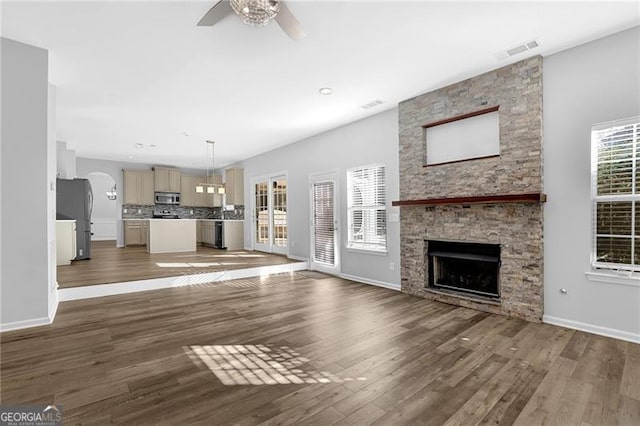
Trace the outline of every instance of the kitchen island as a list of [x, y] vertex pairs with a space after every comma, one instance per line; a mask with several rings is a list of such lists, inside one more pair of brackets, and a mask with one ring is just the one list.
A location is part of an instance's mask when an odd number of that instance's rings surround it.
[[148, 219], [147, 250], [150, 253], [194, 252], [197, 250], [196, 237], [196, 219], [162, 219]]

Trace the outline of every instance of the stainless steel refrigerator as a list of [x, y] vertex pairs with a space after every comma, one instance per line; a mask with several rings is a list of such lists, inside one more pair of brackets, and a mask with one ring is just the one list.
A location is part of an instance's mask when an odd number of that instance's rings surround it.
[[57, 193], [56, 206], [58, 219], [67, 219], [76, 220], [76, 230], [77, 246], [76, 260], [90, 259], [91, 255], [91, 219], [93, 204], [93, 193], [89, 179], [57, 179]]

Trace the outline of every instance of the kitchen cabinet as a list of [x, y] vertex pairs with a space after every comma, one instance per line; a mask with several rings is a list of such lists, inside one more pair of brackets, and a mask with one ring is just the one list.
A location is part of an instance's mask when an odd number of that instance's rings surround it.
[[[206, 186], [203, 193], [196, 192], [196, 185], [207, 183], [207, 180], [206, 176], [202, 176], [182, 175], [181, 180], [181, 205], [188, 207], [222, 207], [222, 195], [217, 193], [213, 194], [206, 192]], [[213, 175], [209, 177], [209, 183], [222, 184], [222, 175]]]
[[196, 195], [195, 188], [197, 184], [198, 176], [186, 175], [182, 175], [180, 184], [181, 188], [180, 193], [181, 193], [180, 204], [181, 206], [192, 207], [196, 207]]
[[134, 205], [155, 205], [154, 182], [154, 171], [124, 170], [124, 197], [123, 204]]
[[196, 229], [197, 219], [163, 219], [150, 219], [146, 221], [148, 225], [148, 236], [147, 253], [168, 253], [191, 252], [196, 252], [197, 248], [196, 239]]
[[244, 221], [223, 221], [223, 245], [229, 250], [239, 250], [244, 248]]
[[200, 220], [199, 219], [196, 223], [196, 243], [197, 245], [201, 245], [202, 243], [202, 221]]
[[244, 168], [230, 168], [225, 170], [225, 182], [226, 198], [225, 205], [244, 205]]
[[197, 227], [197, 237], [200, 244], [212, 247], [216, 247], [216, 223], [222, 223], [223, 234], [222, 241], [222, 246], [230, 250], [239, 250], [244, 248], [244, 221], [238, 220], [212, 220], [198, 220]]
[[148, 220], [124, 220], [124, 230], [125, 246], [138, 245], [146, 245], [148, 238]]
[[56, 253], [57, 265], [70, 265], [72, 260], [76, 258], [77, 247], [76, 245], [77, 241], [76, 236], [76, 220], [56, 220]]
[[215, 222], [211, 220], [203, 220], [198, 222], [202, 223], [201, 224], [201, 244], [213, 247], [215, 244]]
[[181, 175], [179, 170], [171, 168], [161, 167], [154, 167], [154, 187], [156, 192], [166, 192], [181, 193]]

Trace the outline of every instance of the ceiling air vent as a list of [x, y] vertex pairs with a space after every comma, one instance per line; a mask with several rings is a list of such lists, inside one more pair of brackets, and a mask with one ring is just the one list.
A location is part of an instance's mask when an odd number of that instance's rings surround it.
[[378, 99], [375, 100], [360, 106], [364, 109], [370, 109], [382, 104], [383, 104], [383, 101]]
[[531, 41], [527, 42], [512, 48], [506, 50], [507, 55], [510, 56], [514, 56], [521, 53], [531, 50], [538, 47], [539, 43], [535, 40]]

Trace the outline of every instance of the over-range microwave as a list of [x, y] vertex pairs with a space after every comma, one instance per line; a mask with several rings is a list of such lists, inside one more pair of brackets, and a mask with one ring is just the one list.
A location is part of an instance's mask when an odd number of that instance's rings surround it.
[[155, 204], [159, 204], [180, 205], [180, 193], [155, 192]]

